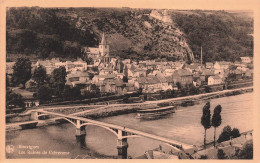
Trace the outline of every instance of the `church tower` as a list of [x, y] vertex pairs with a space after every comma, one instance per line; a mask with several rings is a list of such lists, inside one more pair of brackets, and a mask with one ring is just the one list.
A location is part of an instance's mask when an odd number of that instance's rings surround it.
[[105, 38], [105, 34], [103, 32], [101, 43], [100, 41], [99, 48], [100, 56], [109, 56], [109, 44], [108, 46], [107, 42]]

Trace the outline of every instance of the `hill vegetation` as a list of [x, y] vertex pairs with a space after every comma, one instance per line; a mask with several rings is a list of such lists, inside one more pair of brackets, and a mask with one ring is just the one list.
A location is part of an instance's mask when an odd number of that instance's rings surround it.
[[102, 31], [106, 33], [108, 41], [111, 47], [111, 54], [123, 58], [141, 59], [139, 60], [164, 58], [170, 60], [189, 60], [189, 54], [193, 53], [195, 58], [199, 59], [201, 46], [203, 47], [204, 61], [227, 60], [233, 61], [239, 59], [240, 56], [252, 56], [253, 52], [253, 39], [251, 35], [253, 32], [253, 18], [237, 16], [237, 13], [230, 13], [223, 11], [202, 11], [196, 10], [188, 11], [170, 10], [169, 14], [173, 20], [172, 24], [166, 24], [149, 16], [151, 9], [111, 8], [44, 8], [34, 7], [32, 8], [9, 8], [7, 12], [7, 55], [21, 55], [36, 56], [42, 58], [54, 57], [71, 58], [82, 57], [81, 47], [90, 47], [97, 46], [101, 38]]

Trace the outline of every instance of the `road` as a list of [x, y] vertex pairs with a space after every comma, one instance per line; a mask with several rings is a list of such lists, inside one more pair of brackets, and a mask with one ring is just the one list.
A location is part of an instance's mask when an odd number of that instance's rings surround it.
[[113, 107], [128, 106], [145, 105], [152, 104], [156, 104], [166, 102], [172, 102], [182, 100], [189, 100], [195, 98], [199, 98], [205, 96], [220, 94], [236, 91], [242, 90], [253, 89], [253, 87], [244, 87], [246, 88], [241, 88], [229, 90], [218, 91], [216, 92], [206, 93], [195, 95], [186, 96], [182, 97], [172, 98], [160, 100], [152, 101], [147, 101], [140, 103], [121, 104], [117, 104], [101, 105], [81, 105], [63, 106], [53, 106], [45, 107], [47, 106], [40, 107], [33, 109], [28, 110], [25, 114], [30, 114], [31, 110], [37, 110], [56, 109], [62, 109], [71, 108], [90, 107], [94, 107], [92, 106], [98, 107], [92, 109], [80, 112], [70, 114], [72, 115], [76, 115], [89, 112], [96, 110]]

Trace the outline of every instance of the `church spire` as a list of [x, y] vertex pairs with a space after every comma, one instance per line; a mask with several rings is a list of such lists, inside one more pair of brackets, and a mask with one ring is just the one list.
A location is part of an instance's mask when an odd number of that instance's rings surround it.
[[104, 32], [103, 31], [102, 39], [100, 44], [102, 45], [106, 45], [107, 44], [106, 41]]

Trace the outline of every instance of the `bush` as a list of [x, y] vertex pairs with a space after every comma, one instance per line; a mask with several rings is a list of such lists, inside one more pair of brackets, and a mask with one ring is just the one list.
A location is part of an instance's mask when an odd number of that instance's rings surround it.
[[253, 159], [253, 142], [251, 141], [247, 143], [246, 143], [242, 150], [238, 153], [237, 158], [240, 159]]
[[39, 99], [40, 103], [44, 103], [51, 100], [52, 98], [52, 92], [51, 88], [50, 88], [47, 86], [41, 86], [38, 91], [37, 94], [37, 98]]
[[205, 92], [207, 93], [211, 92], [211, 88], [209, 86], [205, 86]]
[[208, 159], [208, 156], [206, 155], [201, 155], [199, 159]]
[[227, 157], [225, 153], [222, 149], [218, 149], [218, 151], [217, 155], [218, 159], [227, 159]]
[[225, 141], [230, 140], [231, 132], [232, 131], [230, 126], [229, 125], [224, 127], [222, 132], [219, 137], [217, 141], [219, 143]]
[[232, 138], [235, 138], [240, 136], [241, 135], [238, 129], [237, 128], [233, 128], [233, 131], [232, 129], [231, 134]]
[[222, 132], [219, 137], [217, 141], [219, 143], [225, 141], [230, 140], [230, 138], [235, 138], [240, 136], [241, 135], [238, 129], [237, 128], [233, 128], [231, 131], [231, 127], [229, 125], [224, 127]]
[[20, 94], [17, 94], [11, 91], [12, 90], [7, 90], [6, 93], [6, 107], [9, 108], [18, 107], [16, 106], [24, 108], [25, 106], [24, 100]]

